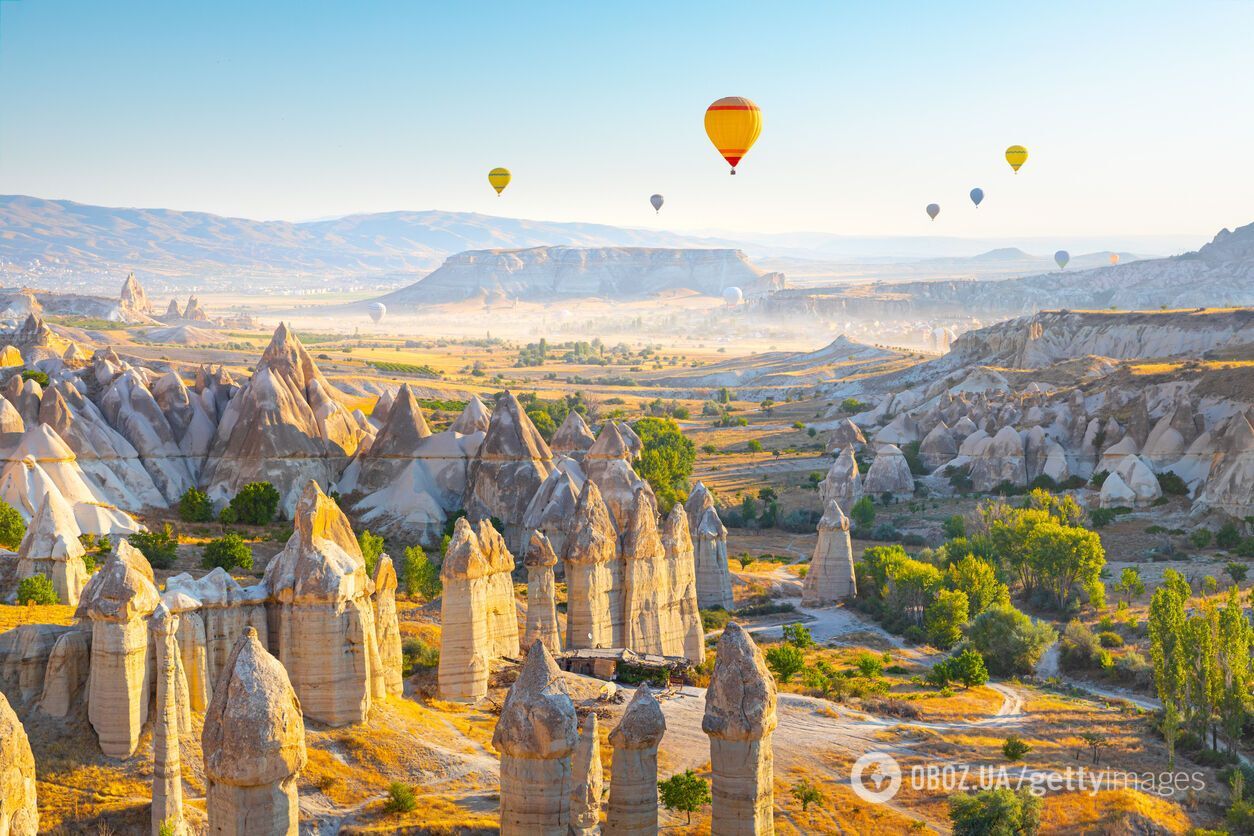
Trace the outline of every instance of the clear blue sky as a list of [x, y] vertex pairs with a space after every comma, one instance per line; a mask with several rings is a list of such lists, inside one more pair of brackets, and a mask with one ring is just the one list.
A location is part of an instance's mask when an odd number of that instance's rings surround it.
[[[1253, 1], [977, 3], [375, 2], [0, 0], [0, 191], [115, 205], [158, 206], [264, 218], [302, 219], [392, 209], [468, 210], [523, 217], [676, 228], [891, 234], [993, 235], [1205, 233], [1254, 220]], [[747, 95], [765, 111], [763, 136], [732, 178], [703, 133], [705, 105], [723, 95]], [[513, 169], [515, 181], [499, 201], [486, 184], [486, 171], [497, 164]], [[1028, 145], [1032, 158], [1016, 177], [1001, 158], [1011, 143]], [[647, 197], [656, 190], [668, 198], [662, 216], [654, 217]], [[977, 184], [989, 195], [977, 213], [965, 196]], [[933, 224], [922, 210], [932, 200], [943, 206]]]

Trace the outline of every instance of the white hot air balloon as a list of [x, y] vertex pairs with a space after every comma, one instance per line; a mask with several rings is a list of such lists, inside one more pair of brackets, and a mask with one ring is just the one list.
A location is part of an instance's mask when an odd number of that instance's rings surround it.
[[731, 286], [723, 290], [723, 298], [727, 305], [732, 306], [737, 306], [741, 304], [744, 298], [742, 290], [738, 287]]
[[368, 304], [367, 308], [367, 313], [375, 324], [379, 323], [386, 314], [386, 307], [381, 303], [376, 302]]

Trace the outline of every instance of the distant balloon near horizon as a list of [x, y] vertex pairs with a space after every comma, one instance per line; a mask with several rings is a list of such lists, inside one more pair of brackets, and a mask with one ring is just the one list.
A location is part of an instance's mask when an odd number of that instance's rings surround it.
[[736, 166], [756, 142], [761, 132], [763, 122], [761, 112], [757, 105], [747, 98], [733, 96], [718, 99], [707, 108], [704, 119], [704, 124], [707, 135], [719, 153], [731, 166], [731, 174], [736, 175]]
[[1061, 250], [1055, 251], [1054, 258], [1060, 269], [1065, 269], [1066, 266], [1070, 259], [1069, 251], [1059, 249]]
[[733, 307], [740, 305], [743, 301], [743, 291], [738, 287], [733, 286], [725, 288], [722, 295], [726, 304]]
[[378, 323], [383, 319], [386, 314], [386, 306], [381, 303], [375, 302], [369, 304], [367, 307], [368, 314], [374, 323]]
[[934, 221], [940, 212], [940, 206], [935, 203], [927, 204], [926, 212], [930, 218]]
[[984, 192], [981, 188], [977, 187], [970, 190], [970, 198], [977, 209], [979, 207], [984, 198]]
[[489, 184], [495, 189], [499, 197], [504, 190], [509, 184], [512, 178], [511, 172], [506, 168], [502, 167], [498, 167], [491, 170], [488, 175]]
[[1005, 150], [1005, 157], [1014, 172], [1017, 173], [1028, 157], [1028, 151], [1024, 146], [1018, 145], [1012, 145]]
[[653, 194], [650, 198], [650, 202], [655, 210], [655, 213], [660, 213], [660, 209], [665, 201], [661, 194]]
[[1120, 258], [1118, 253], [1111, 253], [1109, 257], [1110, 263], [1112, 265], [1118, 265]]

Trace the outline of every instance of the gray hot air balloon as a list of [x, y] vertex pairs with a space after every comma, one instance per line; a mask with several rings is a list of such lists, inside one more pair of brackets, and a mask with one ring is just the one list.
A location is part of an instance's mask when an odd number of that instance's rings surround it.
[[1070, 257], [1069, 253], [1065, 250], [1059, 250], [1054, 254], [1054, 258], [1060, 269], [1064, 269], [1069, 261]]
[[376, 302], [368, 304], [367, 308], [368, 314], [374, 323], [379, 323], [386, 314], [386, 307], [381, 303]]
[[984, 198], [984, 193], [982, 189], [977, 187], [970, 190], [970, 198], [977, 209]]
[[653, 194], [650, 198], [650, 202], [656, 212], [659, 212], [664, 202], [664, 197], [660, 194]]
[[933, 221], [937, 217], [940, 211], [940, 205], [933, 203], [926, 206], [926, 212]]

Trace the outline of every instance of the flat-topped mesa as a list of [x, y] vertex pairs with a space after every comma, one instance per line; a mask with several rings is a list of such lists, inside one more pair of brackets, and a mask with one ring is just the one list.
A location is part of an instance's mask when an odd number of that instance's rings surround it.
[[685, 503], [685, 511], [688, 517], [690, 535], [694, 544], [696, 580], [698, 600], [701, 609], [720, 608], [730, 611], [734, 605], [726, 546], [727, 530], [723, 525], [714, 506], [713, 497], [702, 483], [698, 482]]
[[442, 592], [441, 601], [441, 638], [438, 678], [439, 695], [445, 701], [476, 701], [486, 695], [491, 654], [487, 615], [487, 589], [491, 566], [483, 553], [472, 525], [464, 518], [458, 518], [441, 567]]
[[902, 500], [911, 497], [914, 491], [914, 481], [907, 461], [900, 448], [893, 444], [876, 445], [875, 457], [863, 481], [863, 492], [877, 498], [885, 493], [891, 494], [895, 499]]
[[506, 542], [511, 551], [522, 553], [525, 549], [528, 535], [524, 523], [525, 512], [530, 501], [552, 468], [552, 455], [547, 445], [514, 395], [507, 390], [496, 404], [484, 439], [470, 468], [466, 500], [466, 513], [474, 520], [496, 518], [504, 524]]
[[348, 398], [329, 384], [295, 335], [281, 323], [258, 363], [254, 375], [223, 407], [215, 436], [200, 480], [216, 506], [222, 506], [248, 482], [269, 481], [282, 491], [281, 512], [290, 518], [305, 483], [312, 479], [329, 486], [367, 436], [345, 407]]
[[[581, 494], [571, 521], [563, 553], [566, 573], [568, 606], [566, 649], [621, 647], [622, 622], [621, 593], [621, 563], [618, 559], [617, 534], [605, 504], [595, 483], [588, 479]], [[619, 572], [615, 572], [615, 563], [619, 563]]]
[[[673, 585], [671, 616], [673, 627], [663, 634], [666, 655], [683, 655], [698, 666], [705, 658], [704, 629], [700, 614], [697, 593], [694, 549], [689, 532], [687, 515], [682, 505], [677, 502], [663, 523], [661, 537]], [[680, 643], [673, 645], [668, 643], [668, 635], [673, 639], [677, 633]]]
[[4, 836], [35, 836], [39, 829], [39, 823], [36, 792], [36, 765], [25, 729], [2, 692], [0, 694], [0, 833]]
[[[665, 559], [665, 551], [657, 528], [654, 501], [643, 491], [638, 491], [631, 507], [624, 531], [622, 600], [623, 646], [639, 653], [663, 654], [665, 650], [663, 635], [663, 612], [669, 610], [674, 586]], [[669, 638], [672, 647], [677, 642], [672, 634]], [[669, 622], [666, 627], [674, 629]]]
[[612, 762], [606, 833], [622, 836], [644, 836], [658, 833], [657, 750], [666, 729], [665, 718], [660, 706], [647, 685], [640, 685], [618, 725], [608, 736], [614, 750]]
[[616, 527], [620, 532], [626, 530], [630, 511], [637, 492], [644, 490], [656, 506], [652, 488], [636, 472], [631, 464], [632, 456], [631, 450], [618, 425], [611, 421], [606, 421], [595, 443], [585, 452], [582, 464], [583, 470], [588, 479], [596, 483], [609, 510]]
[[856, 594], [856, 586], [852, 548], [849, 531], [850, 523], [835, 500], [829, 500], [818, 526], [818, 537], [811, 564], [803, 585], [802, 602], [804, 606], [820, 606], [838, 601]]
[[702, 729], [710, 737], [713, 810], [711, 832], [718, 835], [755, 836], [773, 833], [773, 767], [772, 734], [777, 725], [775, 683], [761, 652], [739, 624], [731, 621], [722, 635], [716, 648], [716, 661], [707, 690]]
[[567, 529], [586, 478], [578, 462], [564, 456], [557, 456], [554, 461], [554, 467], [531, 500], [524, 514], [524, 527], [530, 531], [543, 531], [557, 553], [561, 553], [564, 547]]
[[308, 482], [296, 507], [294, 532], [283, 549], [267, 564], [264, 584], [271, 594], [268, 604], [271, 638], [309, 717], [329, 725], [339, 726], [363, 722], [369, 710], [375, 678], [382, 674], [371, 596], [373, 586], [366, 574], [364, 558], [346, 517], [331, 498], [324, 494], [315, 481]]
[[529, 650], [519, 676], [507, 694], [493, 736], [492, 745], [501, 755], [500, 778], [500, 815], [501, 833], [531, 836], [567, 836], [570, 814], [571, 756], [578, 739], [576, 712], [560, 681], [561, 673], [552, 657], [542, 643], [536, 642]]
[[836, 500], [847, 512], [863, 493], [863, 482], [855, 455], [854, 447], [850, 445], [841, 450], [819, 487], [820, 500], [825, 506], [829, 500]]
[[236, 644], [214, 688], [212, 701], [206, 714], [202, 737], [209, 832], [226, 836], [280, 836], [297, 834], [299, 812], [297, 779], [306, 762], [302, 707], [283, 665], [266, 651], [250, 627]]
[[557, 557], [548, 539], [542, 532], [534, 531], [531, 536], [525, 560], [528, 578], [526, 618], [523, 640], [523, 646], [530, 646], [538, 640], [554, 655], [562, 651], [555, 605], [555, 584], [553, 567], [557, 564]]
[[505, 657], [517, 658], [520, 654], [517, 610], [512, 577], [514, 559], [502, 536], [488, 520], [481, 520], [477, 525], [478, 541], [490, 568], [486, 592], [486, 612], [490, 658]]
[[85, 551], [78, 538], [81, 534], [71, 508], [59, 492], [49, 490], [33, 517], [19, 546], [17, 554], [16, 581], [38, 574], [46, 576], [51, 580], [60, 602], [72, 606], [78, 605], [82, 591], [89, 578], [83, 559]]
[[555, 433], [550, 444], [550, 448], [553, 453], [565, 455], [577, 460], [582, 460], [584, 453], [595, 444], [596, 438], [581, 414], [572, 408]]
[[152, 787], [151, 822], [153, 836], [160, 836], [165, 832], [181, 835], [186, 832], [184, 819], [179, 741], [181, 734], [190, 730], [190, 724], [183, 729], [179, 702], [181, 673], [177, 640], [179, 616], [160, 603], [150, 621], [156, 661], [156, 716], [153, 728], [154, 765]]
[[463, 410], [450, 426], [451, 431], [466, 435], [481, 432], [486, 433], [490, 426], [491, 420], [491, 413], [478, 395], [472, 394]]
[[374, 590], [373, 603], [381, 666], [383, 692], [374, 694], [377, 699], [386, 696], [399, 696], [403, 694], [403, 653], [395, 597], [398, 581], [393, 562], [389, 555], [383, 553], [378, 561], [373, 579]]
[[91, 659], [88, 692], [88, 717], [98, 736], [102, 752], [109, 757], [128, 758], [135, 752], [142, 727], [147, 720], [149, 701], [149, 633], [146, 620], [161, 601], [153, 581], [152, 570], [144, 556], [123, 540], [85, 587], [75, 616], [80, 619], [90, 619], [92, 626]]
[[600, 820], [601, 803], [604, 780], [598, 727], [600, 723], [594, 710], [586, 716], [572, 759], [572, 768], [570, 802], [570, 836], [601, 836]]

